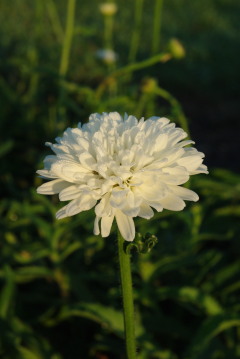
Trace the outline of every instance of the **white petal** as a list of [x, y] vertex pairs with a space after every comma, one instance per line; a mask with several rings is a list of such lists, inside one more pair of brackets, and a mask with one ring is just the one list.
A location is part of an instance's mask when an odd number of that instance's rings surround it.
[[168, 193], [168, 188], [166, 184], [160, 180], [159, 174], [157, 174], [153, 172], [149, 172], [147, 173], [143, 173], [139, 175], [139, 181], [143, 182], [141, 185], [137, 186], [134, 192], [147, 201], [157, 201], [165, 197]]
[[114, 215], [110, 216], [108, 216], [102, 217], [101, 222], [101, 233], [102, 237], [108, 237], [110, 233], [114, 217]]
[[165, 149], [167, 145], [168, 141], [168, 137], [169, 138], [167, 134], [161, 133], [163, 134], [161, 134], [157, 137], [156, 142], [154, 146], [154, 152], [159, 152]]
[[146, 219], [151, 219], [149, 218], [153, 217], [154, 213], [152, 209], [148, 204], [144, 203], [142, 203], [142, 205], [140, 207], [140, 212], [139, 210], [138, 216]]
[[81, 195], [81, 192], [78, 186], [75, 185], [71, 185], [61, 191], [59, 194], [59, 199], [62, 201], [72, 200], [75, 199]]
[[115, 215], [116, 217], [117, 224], [120, 232], [123, 238], [127, 241], [133, 241], [135, 237], [135, 226], [132, 217], [129, 217], [124, 214], [119, 210], [117, 210]]
[[199, 166], [195, 171], [191, 171], [191, 175], [193, 175], [201, 173], [207, 174], [209, 173], [206, 165], [203, 164]]
[[56, 213], [56, 217], [57, 219], [61, 219], [67, 217], [68, 217], [68, 214], [67, 216], [66, 211], [67, 205], [63, 207]]
[[94, 235], [99, 235], [100, 233], [99, 227], [99, 223], [100, 217], [96, 216], [95, 218], [94, 225], [94, 232], [93, 230]]
[[112, 209], [109, 203], [109, 200], [110, 194], [106, 193], [108, 194], [104, 195], [100, 202], [96, 205], [95, 210], [95, 212], [98, 217], [107, 216], [108, 216], [112, 214]]
[[[170, 141], [169, 140], [169, 144], [172, 148], [174, 146], [180, 141], [186, 137], [187, 137], [187, 133], [181, 129], [179, 128], [174, 129], [174, 132], [169, 135]], [[181, 145], [180, 147], [182, 147]]]
[[196, 155], [189, 156], [183, 157], [181, 158], [177, 161], [180, 166], [184, 166], [188, 171], [193, 171], [195, 170], [201, 165], [203, 160], [202, 157], [196, 154]]
[[163, 210], [163, 205], [162, 207], [161, 203], [152, 201], [151, 203], [151, 201], [147, 201], [148, 205], [157, 210], [157, 212], [162, 212]]
[[51, 166], [51, 172], [61, 178], [69, 182], [76, 183], [78, 183], [85, 180], [85, 179], [89, 177], [86, 175], [89, 175], [90, 171], [84, 168], [79, 164], [77, 163], [73, 163], [62, 161], [58, 161]]
[[166, 157], [167, 161], [167, 162], [162, 164], [162, 167], [166, 165], [168, 165], [168, 166], [172, 164], [177, 160], [182, 157], [185, 152], [185, 149], [181, 148], [180, 149], [172, 148], [166, 148], [166, 150], [162, 152], [161, 153], [161, 157]]
[[65, 181], [61, 179], [55, 179], [57, 180], [50, 181], [41, 185], [41, 186], [37, 188], [37, 193], [41, 194], [50, 195], [58, 193], [67, 187], [69, 187], [70, 183]]
[[58, 154], [69, 153], [70, 153], [70, 148], [67, 146], [58, 144], [54, 144], [47, 142], [46, 141], [45, 145], [50, 147], [54, 153], [55, 152], [58, 156]]
[[140, 208], [139, 206], [131, 207], [126, 202], [125, 206], [122, 207], [121, 210], [124, 214], [130, 217], [136, 217], [138, 215]]
[[[151, 163], [153, 162], [154, 158], [155, 157], [151, 156], [147, 153], [142, 150], [143, 149], [139, 145], [134, 145], [133, 148], [135, 149], [135, 164], [134, 167], [135, 171], [141, 169], [145, 167]], [[135, 146], [135, 148], [134, 147]]]
[[126, 196], [128, 192], [128, 190], [126, 189], [121, 189], [119, 186], [118, 188], [114, 188], [111, 194], [110, 201], [110, 205], [115, 208], [119, 208], [120, 209], [124, 207], [126, 203]]
[[51, 165], [57, 161], [57, 156], [55, 155], [48, 155], [48, 157], [47, 155], [43, 161], [44, 163], [44, 170], [49, 170], [51, 169]]
[[195, 202], [199, 200], [199, 196], [193, 191], [189, 189], [183, 187], [177, 186], [169, 186], [169, 187], [173, 192], [175, 195], [183, 199], [184, 200], [194, 201]]
[[165, 198], [160, 200], [162, 201], [160, 201], [161, 204], [164, 208], [169, 210], [178, 211], [182, 210], [185, 206], [185, 202], [180, 198], [174, 195], [170, 194]]
[[96, 168], [96, 161], [93, 157], [89, 152], [83, 152], [83, 153], [79, 155], [79, 160], [82, 166], [87, 169], [91, 170], [95, 170]]
[[156, 123], [162, 127], [163, 126], [169, 123], [170, 121], [170, 120], [164, 117], [161, 117], [153, 116], [147, 119], [150, 120], [156, 121]]
[[131, 208], [132, 206], [132, 208], [137, 206], [138, 208], [142, 202], [142, 198], [141, 198], [131, 190], [127, 193], [126, 200], [127, 198], [127, 203], [128, 203]]
[[69, 216], [71, 216], [83, 211], [91, 209], [96, 203], [96, 200], [93, 199], [91, 195], [87, 193], [87, 194], [82, 193], [80, 198], [74, 200], [70, 202], [67, 206], [66, 210], [66, 214]]
[[52, 179], [57, 178], [59, 177], [57, 176], [56, 175], [51, 173], [51, 171], [43, 169], [44, 170], [39, 170], [35, 172], [37, 173], [41, 176], [40, 177], [47, 179], [51, 179], [50, 178]]
[[109, 115], [110, 118], [119, 123], [121, 123], [122, 119], [122, 118], [118, 112], [110, 112]]
[[190, 144], [195, 144], [195, 142], [191, 140], [186, 140], [182, 141], [175, 146], [178, 148], [180, 148], [186, 146]]
[[164, 174], [159, 176], [159, 179], [163, 181], [168, 184], [177, 185], [183, 184], [187, 182], [189, 179], [189, 175], [185, 167], [175, 166], [177, 167], [171, 167], [163, 168], [163, 170]]

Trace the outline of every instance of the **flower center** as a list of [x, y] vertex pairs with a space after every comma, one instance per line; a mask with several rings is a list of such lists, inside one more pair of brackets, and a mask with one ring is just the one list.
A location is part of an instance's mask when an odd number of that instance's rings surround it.
[[121, 178], [123, 185], [127, 186], [125, 187], [130, 187], [131, 186], [131, 182], [132, 176], [124, 180]]

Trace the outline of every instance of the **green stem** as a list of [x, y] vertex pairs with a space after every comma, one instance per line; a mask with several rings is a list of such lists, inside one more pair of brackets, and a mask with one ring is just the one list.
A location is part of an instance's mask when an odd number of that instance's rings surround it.
[[185, 116], [181, 106], [177, 99], [164, 89], [159, 87], [157, 87], [154, 92], [155, 93], [159, 96], [163, 98], [167, 101], [169, 102], [172, 107], [174, 113], [177, 118], [180, 125], [188, 134], [190, 133], [186, 116]]
[[124, 250], [124, 240], [119, 231], [118, 234], [118, 248], [120, 268], [120, 272], [121, 282], [123, 301], [124, 321], [125, 335], [126, 347], [127, 359], [135, 359], [136, 357], [135, 332], [134, 327], [134, 309], [132, 287], [131, 267], [130, 262], [130, 254], [126, 254]]
[[126, 74], [130, 74], [135, 71], [140, 70], [144, 68], [149, 67], [157, 63], [161, 62], [165, 62], [171, 59], [171, 55], [168, 53], [163, 53], [154, 56], [148, 59], [142, 61], [127, 65], [114, 71], [107, 77], [105, 79], [99, 86], [96, 92], [96, 97], [99, 99], [104, 91], [106, 87], [109, 83], [109, 79], [110, 79], [122, 76]]
[[63, 44], [62, 49], [60, 64], [59, 70], [60, 82], [60, 90], [58, 102], [58, 130], [62, 130], [65, 125], [64, 121], [66, 117], [66, 109], [64, 105], [64, 101], [66, 96], [66, 92], [63, 86], [63, 81], [66, 76], [68, 69], [69, 65], [69, 61], [71, 48], [74, 31], [74, 24], [75, 10], [76, 0], [68, 0], [67, 17], [66, 21], [66, 25]]
[[105, 15], [104, 18], [104, 48], [107, 49], [112, 49], [112, 43], [113, 25], [113, 16], [111, 15]]
[[131, 45], [129, 55], [129, 62], [132, 63], [135, 61], [137, 52], [139, 47], [140, 39], [141, 26], [143, 7], [143, 1], [145, 0], [135, 0], [135, 11], [134, 26], [133, 33], [131, 41]]
[[171, 55], [167, 53], [163, 53], [154, 56], [148, 59], [142, 61], [127, 65], [124, 67], [118, 69], [110, 75], [115, 77], [117, 76], [121, 76], [127, 73], [131, 73], [131, 72], [145, 68], [153, 65], [159, 62], [163, 62], [168, 61], [171, 57]]
[[156, 54], [158, 51], [160, 39], [161, 20], [162, 14], [162, 8], [163, 0], [156, 0], [155, 5], [154, 14], [153, 33], [152, 52], [152, 54]]
[[64, 33], [59, 16], [56, 6], [55, 2], [52, 0], [48, 0], [46, 3], [46, 5], [50, 20], [52, 24], [53, 32], [54, 32], [57, 39], [58, 39], [59, 43], [61, 43], [64, 37]]
[[69, 0], [68, 3], [66, 26], [66, 27], [63, 45], [62, 50], [60, 66], [59, 71], [60, 76], [64, 77], [66, 75], [68, 68], [70, 53], [73, 35], [74, 29], [74, 22], [75, 8], [76, 0]]

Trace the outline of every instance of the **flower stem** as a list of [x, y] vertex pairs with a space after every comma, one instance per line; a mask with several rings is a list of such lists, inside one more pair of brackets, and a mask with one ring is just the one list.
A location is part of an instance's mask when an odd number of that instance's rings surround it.
[[107, 49], [111, 49], [113, 48], [112, 43], [113, 24], [113, 16], [109, 15], [105, 15], [104, 18], [104, 24], [105, 22], [104, 29], [104, 48]]
[[68, 0], [67, 17], [66, 22], [66, 26], [63, 45], [62, 50], [59, 72], [60, 76], [64, 77], [66, 74], [68, 69], [70, 54], [74, 30], [74, 24], [75, 10], [76, 0]]
[[156, 0], [155, 3], [154, 15], [153, 30], [152, 50], [152, 52], [153, 56], [154, 54], [158, 53], [159, 44], [160, 40], [161, 19], [162, 14], [162, 10], [163, 0]]
[[124, 240], [119, 231], [118, 234], [118, 248], [120, 268], [121, 285], [122, 289], [123, 303], [124, 319], [125, 339], [126, 347], [127, 359], [135, 359], [136, 357], [135, 332], [134, 327], [134, 309], [132, 287], [131, 265], [130, 262], [130, 254], [125, 253], [124, 248]]
[[141, 29], [141, 25], [143, 8], [143, 4], [144, 0], [135, 0], [135, 13], [134, 18], [135, 16], [134, 22], [133, 33], [131, 41], [131, 45], [129, 55], [129, 63], [133, 63], [135, 61], [140, 42]]
[[63, 82], [66, 76], [69, 66], [70, 54], [74, 32], [75, 9], [76, 5], [76, 0], [68, 0], [67, 12], [66, 19], [66, 24], [63, 42], [62, 48], [61, 57], [59, 68], [60, 88], [58, 103], [58, 126], [60, 131], [65, 124], [66, 112], [66, 108], [64, 104], [66, 95], [66, 91], [63, 85]]

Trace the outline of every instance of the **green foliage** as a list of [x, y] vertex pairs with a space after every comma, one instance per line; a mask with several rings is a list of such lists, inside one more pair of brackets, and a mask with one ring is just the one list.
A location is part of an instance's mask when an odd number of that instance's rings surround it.
[[[50, 198], [36, 194], [36, 187], [42, 182], [35, 174], [35, 170], [41, 168], [44, 155], [49, 152], [43, 148], [44, 141], [51, 141], [68, 126], [75, 126], [78, 121], [86, 121], [90, 113], [106, 111], [127, 112], [138, 116], [167, 115], [187, 130], [188, 122], [179, 101], [156, 78], [166, 79], [180, 87], [184, 83], [187, 89], [195, 90], [194, 80], [179, 69], [176, 59], [184, 56], [185, 51], [178, 39], [171, 39], [176, 33], [185, 38], [186, 54], [182, 68], [194, 71], [195, 82], [204, 87], [209, 75], [198, 62], [200, 57], [208, 56], [203, 43], [209, 41], [225, 60], [225, 55], [205, 29], [212, 29], [212, 20], [216, 21], [217, 7], [226, 13], [227, 0], [195, 2], [188, 0], [189, 10], [178, 0], [162, 4], [166, 16], [155, 15], [154, 25], [152, 21], [154, 6], [161, 8], [162, 2], [139, 2], [142, 8], [134, 7], [134, 1], [129, 1], [129, 11], [123, 11], [125, 4], [122, 0], [117, 2], [119, 7], [111, 36], [119, 58], [115, 63], [106, 63], [96, 56], [103, 40], [103, 18], [97, 8], [98, 1], [76, 2], [76, 11], [72, 0], [66, 22], [67, 3], [63, 1], [17, 0], [13, 4], [8, 1], [2, 1], [0, 14], [1, 54], [0, 60], [1, 132], [0, 155], [1, 159], [0, 246], [0, 359], [69, 359], [90, 358], [101, 359], [124, 359], [123, 326], [115, 234], [106, 239], [92, 235], [94, 215], [93, 210], [58, 222], [54, 214], [61, 205], [55, 195]], [[198, 203], [188, 205], [184, 211], [177, 213], [166, 211], [156, 214], [152, 221], [136, 220], [137, 230], [146, 241], [137, 242], [140, 254], [132, 250], [137, 342], [140, 359], [234, 359], [240, 357], [240, 284], [239, 280], [240, 230], [240, 176], [225, 169], [210, 169], [210, 175], [192, 177], [191, 186], [201, 196]], [[214, 31], [225, 33], [227, 39], [236, 40], [236, 33], [233, 29], [237, 16], [233, 13], [222, 19]], [[200, 13], [201, 3], [207, 8], [195, 24], [191, 13]], [[212, 57], [210, 62], [219, 67], [216, 79], [221, 78], [223, 62], [216, 63]], [[129, 42], [131, 19], [135, 10], [134, 35]], [[224, 71], [230, 75], [235, 66], [225, 66]], [[163, 24], [162, 36], [158, 34], [159, 18]], [[158, 243], [150, 237], [146, 233], [156, 235]], [[232, 56], [232, 61], [238, 61], [238, 57]]]

